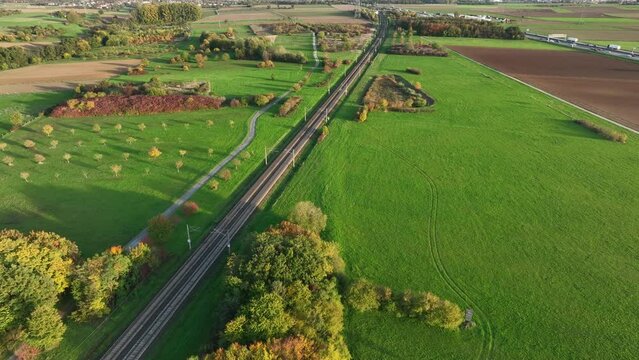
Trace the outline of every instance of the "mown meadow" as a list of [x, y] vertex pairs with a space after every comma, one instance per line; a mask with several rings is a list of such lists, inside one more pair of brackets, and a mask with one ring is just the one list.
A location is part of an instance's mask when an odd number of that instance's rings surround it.
[[[636, 165], [639, 137], [630, 133], [627, 145], [605, 140], [574, 123], [573, 119], [587, 119], [609, 128], [614, 127], [452, 53], [448, 58], [380, 55], [331, 121], [329, 137], [314, 148], [235, 244], [239, 253], [251, 240], [251, 234], [285, 217], [292, 205], [301, 200], [312, 200], [329, 215], [328, 227], [322, 237], [338, 242], [351, 277], [365, 277], [398, 290], [409, 289], [434, 292], [474, 309], [478, 328], [450, 334], [413, 321], [383, 313], [348, 313], [345, 331], [352, 357], [364, 359], [483, 358], [634, 358], [639, 340], [629, 317], [639, 299], [633, 285], [639, 281], [639, 269], [636, 265], [639, 169]], [[363, 124], [354, 121], [369, 77], [378, 74], [396, 74], [421, 83], [423, 90], [436, 99], [433, 112], [416, 114], [372, 112]], [[211, 328], [208, 346], [215, 343], [217, 314], [223, 313], [220, 271], [204, 285], [162, 340], [177, 337], [203, 321]], [[152, 354], [164, 359], [189, 353], [161, 340]], [[406, 74], [407, 66], [423, 69], [422, 75]], [[190, 354], [205, 350], [207, 345], [192, 347]]]
[[[353, 93], [332, 124], [330, 138], [313, 153], [272, 208], [277, 214], [303, 198], [315, 201], [332, 216], [327, 235], [342, 244], [345, 259], [353, 275], [365, 276], [394, 287], [430, 290], [456, 297], [475, 308], [480, 325], [475, 336], [492, 337], [492, 355], [497, 358], [542, 358], [605, 357], [631, 358], [637, 338], [626, 318], [637, 298], [630, 285], [639, 279], [638, 268], [632, 264], [632, 252], [636, 250], [637, 198], [636, 136], [631, 136], [628, 144], [622, 145], [596, 137], [570, 120], [587, 116], [490, 71], [453, 55], [445, 59], [381, 56], [369, 73], [401, 73], [406, 66], [421, 67], [424, 75], [404, 75], [420, 83], [437, 100], [434, 113], [419, 115], [374, 112], [363, 125], [351, 121], [360, 89]], [[402, 319], [383, 319], [381, 328], [370, 316], [353, 315], [346, 326], [353, 355], [359, 358], [385, 358], [464, 357], [464, 349], [480, 347], [463, 332], [446, 340], [451, 345], [433, 349], [434, 338], [419, 336], [423, 329], [405, 326]], [[451, 278], [467, 295], [452, 290], [443, 279]], [[385, 337], [388, 333], [399, 333], [405, 336]]]

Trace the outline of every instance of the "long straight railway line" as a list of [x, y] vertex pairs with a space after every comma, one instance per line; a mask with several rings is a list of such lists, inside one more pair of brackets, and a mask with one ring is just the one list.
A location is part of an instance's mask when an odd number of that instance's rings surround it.
[[367, 66], [376, 56], [385, 38], [387, 22], [384, 16], [380, 15], [379, 26], [372, 42], [331, 93], [315, 111], [298, 132], [224, 217], [193, 252], [185, 262], [129, 326], [103, 355], [101, 359], [108, 360], [122, 359], [131, 360], [141, 359], [166, 325], [184, 303], [208, 270], [215, 262], [233, 238], [247, 222], [250, 217], [263, 202], [294, 162], [296, 155], [302, 153], [305, 148], [314, 138], [318, 130], [324, 123], [330, 113], [335, 110], [352, 85], [360, 78]]

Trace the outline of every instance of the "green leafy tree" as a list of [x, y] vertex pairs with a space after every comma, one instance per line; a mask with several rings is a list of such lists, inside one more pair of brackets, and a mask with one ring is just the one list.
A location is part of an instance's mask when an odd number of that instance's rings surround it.
[[16, 230], [0, 230], [0, 342], [10, 350], [14, 350], [20, 347], [33, 350], [47, 350], [57, 346], [65, 332], [65, 328], [55, 307], [59, 295], [67, 289], [78, 253], [78, 248], [74, 243], [54, 233], [40, 232], [32, 232], [24, 234]]
[[[334, 359], [351, 358], [341, 333], [343, 329], [343, 308], [337, 288], [336, 274], [339, 255], [334, 246], [321, 240], [317, 234], [287, 221], [258, 234], [248, 257], [231, 256], [228, 261], [229, 275], [227, 279], [229, 290], [229, 306], [239, 307], [236, 317], [226, 324], [223, 338], [227, 344], [235, 342], [250, 343], [249, 350], [264, 343], [259, 341], [281, 337], [291, 338], [304, 337], [309, 341], [304, 341], [308, 346], [295, 357], [282, 355], [269, 346], [264, 347], [269, 355], [276, 354], [275, 358], [312, 359]], [[225, 350], [221, 349], [215, 354], [224, 354], [227, 349], [233, 354], [237, 347], [231, 345]]]
[[130, 258], [123, 254], [111, 251], [105, 251], [88, 259], [76, 270], [75, 277], [72, 283], [72, 293], [77, 305], [77, 310], [72, 313], [72, 317], [78, 321], [86, 321], [93, 318], [104, 316], [110, 312], [110, 305], [115, 294], [121, 285], [121, 280], [127, 276], [132, 264]]
[[35, 308], [31, 314], [27, 322], [27, 335], [25, 342], [34, 347], [45, 350], [49, 350], [57, 347], [62, 340], [66, 327], [63, 323], [58, 310], [53, 306], [42, 305]]
[[171, 220], [165, 216], [161, 215], [157, 215], [150, 220], [148, 224], [148, 234], [151, 239], [156, 241], [160, 243], [164, 243], [168, 241], [174, 230], [175, 226]]
[[288, 220], [303, 227], [308, 230], [319, 233], [326, 227], [327, 220], [327, 216], [322, 212], [320, 208], [316, 206], [310, 201], [304, 201], [296, 204], [288, 217]]
[[380, 307], [380, 303], [378, 299], [377, 291], [375, 285], [365, 279], [358, 279], [351, 284], [348, 289], [346, 295], [346, 300], [349, 306], [350, 306], [357, 311], [362, 312], [376, 310]]

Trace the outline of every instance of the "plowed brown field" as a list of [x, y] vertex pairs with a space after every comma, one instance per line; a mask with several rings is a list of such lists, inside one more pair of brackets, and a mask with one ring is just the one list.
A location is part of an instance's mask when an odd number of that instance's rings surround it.
[[452, 47], [455, 51], [577, 105], [639, 131], [639, 64], [598, 55], [575, 51], [528, 50], [458, 46]]
[[129, 67], [138, 65], [141, 60], [129, 60], [96, 61], [86, 62], [79, 62], [60, 64], [47, 64], [30, 66], [11, 70], [3, 71], [0, 76], [0, 94], [22, 93], [48, 91], [70, 88], [74, 87], [79, 83], [85, 83], [96, 82], [113, 76], [119, 74], [125, 73]]

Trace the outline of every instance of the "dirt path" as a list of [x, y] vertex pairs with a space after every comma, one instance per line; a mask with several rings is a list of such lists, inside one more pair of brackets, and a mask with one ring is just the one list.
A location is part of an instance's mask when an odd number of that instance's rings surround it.
[[0, 94], [28, 93], [33, 92], [52, 91], [73, 88], [79, 83], [85, 83], [96, 82], [126, 72], [129, 67], [136, 66], [140, 61], [136, 59], [129, 60], [116, 60], [64, 63], [65, 64], [46, 64], [30, 66], [11, 70], [4, 71], [0, 73]]

